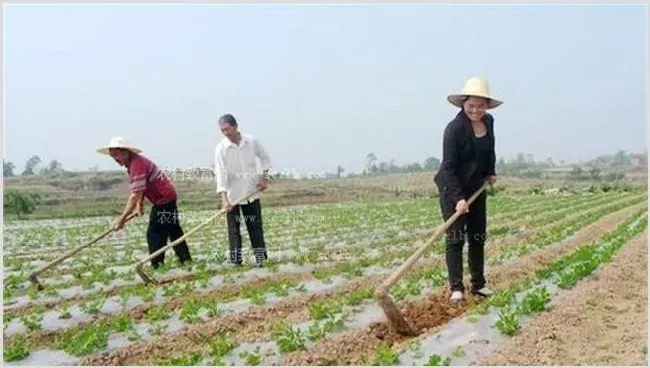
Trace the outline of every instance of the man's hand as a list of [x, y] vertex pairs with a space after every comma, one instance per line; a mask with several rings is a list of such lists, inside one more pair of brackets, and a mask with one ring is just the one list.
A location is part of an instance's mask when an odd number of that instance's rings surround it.
[[469, 209], [467, 203], [465, 199], [462, 199], [458, 201], [456, 205], [456, 211], [460, 211], [462, 213], [460, 214], [468, 213], [469, 211]]
[[264, 177], [262, 177], [257, 186], [257, 188], [261, 191], [266, 190], [264, 189], [268, 188], [269, 182], [268, 178]]
[[122, 216], [120, 216], [114, 223], [113, 227], [114, 231], [118, 231], [122, 229], [125, 225], [126, 221], [126, 218]]
[[227, 200], [222, 200], [222, 209], [226, 211], [227, 212], [231, 212], [234, 207], [233, 204], [229, 203], [231, 202]]
[[487, 177], [487, 180], [490, 185], [493, 185], [497, 180], [497, 176], [495, 175], [491, 175]]

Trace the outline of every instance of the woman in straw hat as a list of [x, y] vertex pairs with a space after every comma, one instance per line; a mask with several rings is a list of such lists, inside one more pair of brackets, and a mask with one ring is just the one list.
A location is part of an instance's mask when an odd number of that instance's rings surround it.
[[[152, 203], [147, 233], [147, 241], [150, 254], [165, 246], [169, 238], [172, 242], [185, 234], [179, 222], [177, 206], [177, 192], [172, 182], [156, 164], [142, 155], [140, 149], [126, 143], [122, 137], [113, 137], [108, 145], [97, 150], [100, 153], [109, 155], [121, 166], [126, 167], [130, 180], [130, 188], [131, 194], [128, 199], [125, 209], [114, 225], [114, 230], [119, 230], [124, 227], [127, 217], [134, 212], [139, 215], [143, 214], [142, 204], [145, 197]], [[184, 241], [173, 247], [173, 248], [181, 264], [191, 260], [188, 244]], [[164, 252], [150, 261], [153, 267], [157, 268], [164, 263]]]
[[446, 247], [446, 261], [452, 301], [460, 301], [464, 299], [463, 271], [463, 257], [462, 250], [466, 238], [468, 243], [468, 264], [471, 276], [471, 292], [476, 295], [489, 296], [492, 292], [485, 286], [484, 267], [484, 245], [486, 237], [486, 195], [485, 190], [468, 208], [466, 200], [487, 181], [491, 184], [496, 181], [495, 164], [496, 160], [493, 124], [494, 119], [487, 111], [503, 103], [490, 95], [488, 82], [480, 78], [472, 77], [467, 80], [463, 89], [458, 93], [449, 95], [447, 99], [453, 105], [461, 109], [457, 115], [445, 128], [443, 142], [443, 157], [440, 169], [436, 174], [434, 180], [439, 190], [441, 211], [445, 220], [449, 219], [456, 211], [464, 212], [447, 230], [445, 239]]

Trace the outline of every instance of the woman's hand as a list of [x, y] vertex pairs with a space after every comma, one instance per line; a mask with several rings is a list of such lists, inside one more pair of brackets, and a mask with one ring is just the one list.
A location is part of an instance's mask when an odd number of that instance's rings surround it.
[[457, 213], [459, 210], [461, 214], [468, 213], [469, 211], [469, 209], [467, 203], [465, 199], [462, 199], [458, 201], [456, 205], [456, 209]]

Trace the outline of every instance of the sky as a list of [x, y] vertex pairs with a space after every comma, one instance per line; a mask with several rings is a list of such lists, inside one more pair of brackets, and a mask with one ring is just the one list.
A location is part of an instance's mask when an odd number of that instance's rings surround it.
[[114, 136], [123, 136], [164, 168], [211, 167], [216, 144], [223, 138], [216, 123], [219, 116], [231, 112], [238, 120], [242, 132], [256, 137], [270, 154], [275, 170], [308, 173], [334, 172], [339, 164], [348, 171], [363, 171], [368, 153], [373, 152], [380, 161], [394, 159], [397, 164], [423, 162], [427, 156], [441, 157], [443, 129], [458, 111], [446, 101], [447, 94], [459, 91], [469, 76], [482, 76], [489, 81], [492, 94], [505, 103], [490, 113], [494, 114], [497, 157], [513, 158], [520, 152], [534, 155], [536, 160], [577, 161], [622, 150], [642, 153], [646, 146], [647, 106], [647, 5], [540, 5], [236, 5], [214, 4], [172, 5], [9, 5], [4, 8], [4, 73], [5, 79], [4, 159], [14, 162], [20, 173], [30, 155], [38, 154], [45, 163], [57, 158], [67, 170], [84, 170], [97, 165], [102, 169], [119, 169], [111, 159], [94, 151]]

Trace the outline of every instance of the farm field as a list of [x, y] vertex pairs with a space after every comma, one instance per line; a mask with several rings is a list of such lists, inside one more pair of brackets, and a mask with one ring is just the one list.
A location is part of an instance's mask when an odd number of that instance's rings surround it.
[[[373, 295], [374, 288], [421, 245], [442, 221], [436, 197], [391, 201], [328, 203], [263, 209], [269, 261], [264, 268], [228, 268], [228, 240], [223, 217], [188, 239], [194, 263], [180, 268], [173, 251], [167, 251], [165, 268], [154, 271], [147, 265], [143, 269], [162, 283], [146, 286], [134, 271], [134, 263], [148, 256], [145, 235], [148, 217], [135, 219], [121, 230], [39, 276], [46, 289], [39, 292], [26, 281], [30, 272], [78, 244], [85, 243], [109, 227], [115, 216], [5, 222], [4, 232], [3, 356], [6, 365], [453, 365], [490, 364], [521, 365], [606, 364], [645, 365], [647, 361], [646, 295], [647, 255], [647, 190], [643, 189], [572, 192], [503, 191], [489, 197], [489, 239], [486, 245], [486, 278], [495, 295], [487, 300], [469, 296], [466, 302], [455, 306], [448, 301], [443, 241], [432, 246], [391, 292], [409, 322], [422, 332], [412, 339], [392, 333]], [[213, 211], [182, 211], [181, 220], [186, 232], [212, 215]], [[615, 336], [592, 344], [582, 335], [605, 328], [612, 329]], [[246, 231], [242, 229], [244, 256], [251, 263], [253, 259]], [[627, 349], [604, 348], [625, 340]], [[521, 354], [521, 345], [532, 354]], [[608, 315], [607, 322], [593, 322]]]

